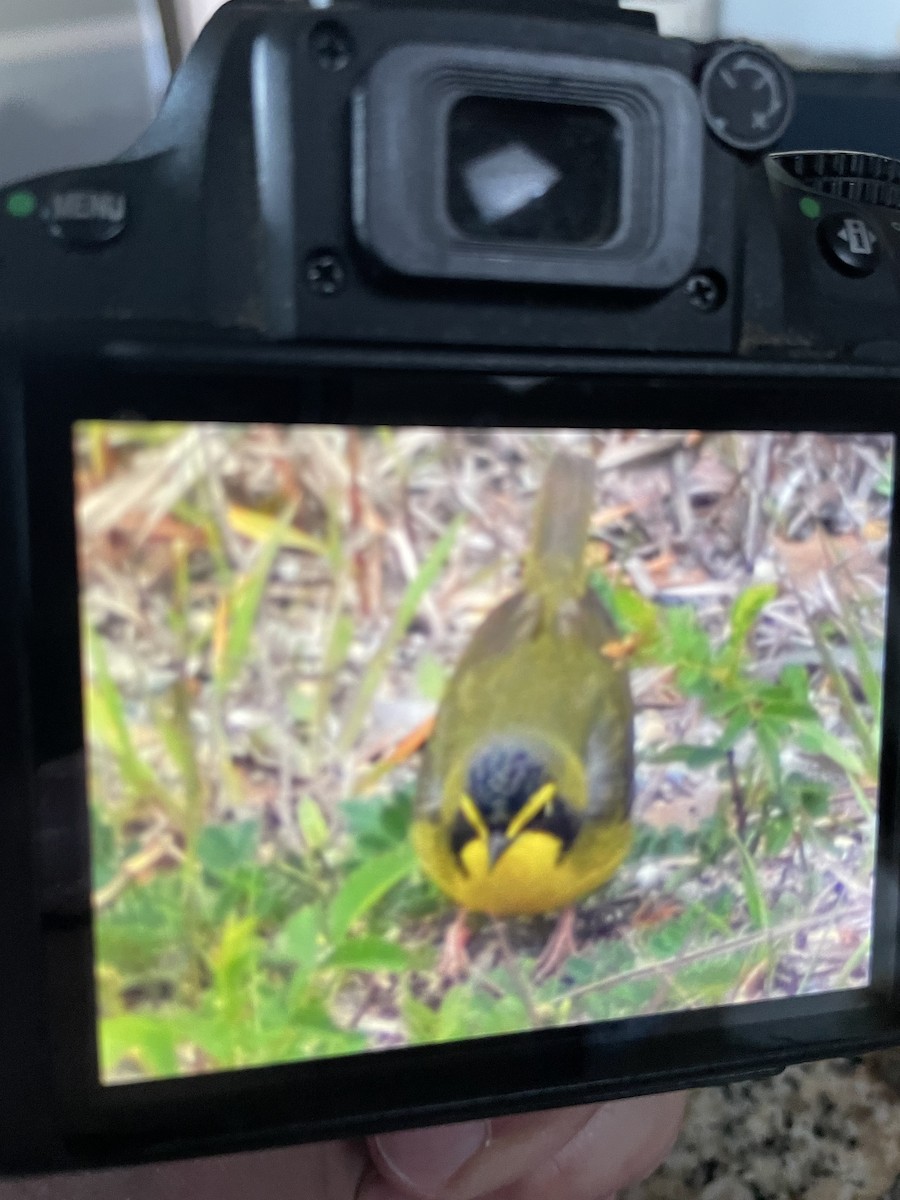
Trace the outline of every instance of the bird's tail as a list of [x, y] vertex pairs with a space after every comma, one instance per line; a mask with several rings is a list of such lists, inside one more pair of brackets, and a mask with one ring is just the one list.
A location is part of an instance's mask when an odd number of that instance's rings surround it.
[[550, 461], [536, 502], [531, 544], [524, 563], [524, 586], [527, 591], [540, 595], [554, 610], [568, 600], [580, 597], [584, 592], [586, 573], [584, 560], [590, 519], [594, 503], [595, 466], [587, 457], [559, 451]]

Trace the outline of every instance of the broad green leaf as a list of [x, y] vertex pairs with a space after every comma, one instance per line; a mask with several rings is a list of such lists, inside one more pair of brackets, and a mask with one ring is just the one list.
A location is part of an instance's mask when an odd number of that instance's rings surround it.
[[376, 936], [366, 936], [347, 940], [338, 946], [325, 962], [327, 966], [366, 971], [400, 971], [409, 967], [411, 960], [410, 952], [401, 946]]
[[350, 833], [358, 850], [376, 854], [394, 847], [407, 836], [412, 817], [412, 793], [409, 789], [399, 791], [392, 796], [373, 796], [362, 799], [351, 799], [343, 802], [340, 807]]
[[725, 727], [716, 744], [722, 754], [729, 750], [733, 749], [742, 736], [753, 724], [753, 716], [748, 707], [743, 706], [729, 716]]
[[222, 875], [235, 869], [238, 865], [252, 861], [255, 855], [259, 839], [260, 827], [258, 820], [252, 819], [216, 826], [208, 826], [201, 831], [197, 843], [197, 855], [204, 868], [214, 875]]
[[798, 701], [808, 700], [809, 694], [809, 675], [806, 668], [798, 664], [793, 664], [784, 668], [779, 677], [779, 686], [783, 688], [789, 696]]
[[293, 962], [306, 969], [315, 965], [319, 952], [319, 933], [321, 925], [321, 914], [315, 906], [306, 905], [291, 916], [280, 929], [275, 939], [273, 950], [276, 956]]
[[416, 861], [412, 846], [406, 841], [392, 850], [366, 862], [348, 877], [330, 905], [329, 914], [329, 929], [334, 946], [343, 941], [352, 925], [374, 906], [381, 898], [414, 869]]

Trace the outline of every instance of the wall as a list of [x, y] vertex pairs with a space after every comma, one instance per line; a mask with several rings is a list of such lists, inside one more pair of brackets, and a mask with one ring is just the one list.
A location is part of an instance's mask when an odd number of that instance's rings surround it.
[[0, 4], [0, 185], [29, 175], [106, 159], [124, 150], [145, 128], [158, 110], [169, 76], [159, 17], [153, 0], [3, 0]]

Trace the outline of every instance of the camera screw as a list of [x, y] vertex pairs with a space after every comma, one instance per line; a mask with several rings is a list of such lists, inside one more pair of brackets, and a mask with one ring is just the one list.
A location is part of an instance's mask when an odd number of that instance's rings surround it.
[[309, 40], [310, 50], [314, 59], [324, 71], [338, 72], [346, 68], [350, 61], [353, 49], [351, 37], [342, 25], [335, 21], [323, 21], [316, 25], [311, 32]]
[[305, 280], [312, 293], [323, 296], [331, 296], [342, 290], [346, 279], [346, 272], [340, 257], [333, 251], [324, 250], [311, 253], [306, 260], [305, 269]]
[[722, 306], [726, 299], [727, 289], [724, 279], [715, 272], [697, 272], [690, 277], [684, 285], [684, 289], [690, 304], [701, 312], [708, 313], [714, 312]]

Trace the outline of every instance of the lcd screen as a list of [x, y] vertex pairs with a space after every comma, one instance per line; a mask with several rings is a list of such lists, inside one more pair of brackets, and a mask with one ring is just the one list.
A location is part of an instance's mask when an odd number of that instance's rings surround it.
[[893, 437], [812, 433], [487, 429], [85, 421], [74, 426], [84, 711], [91, 820], [96, 999], [101, 1081], [114, 1084], [863, 988], [869, 981]]

